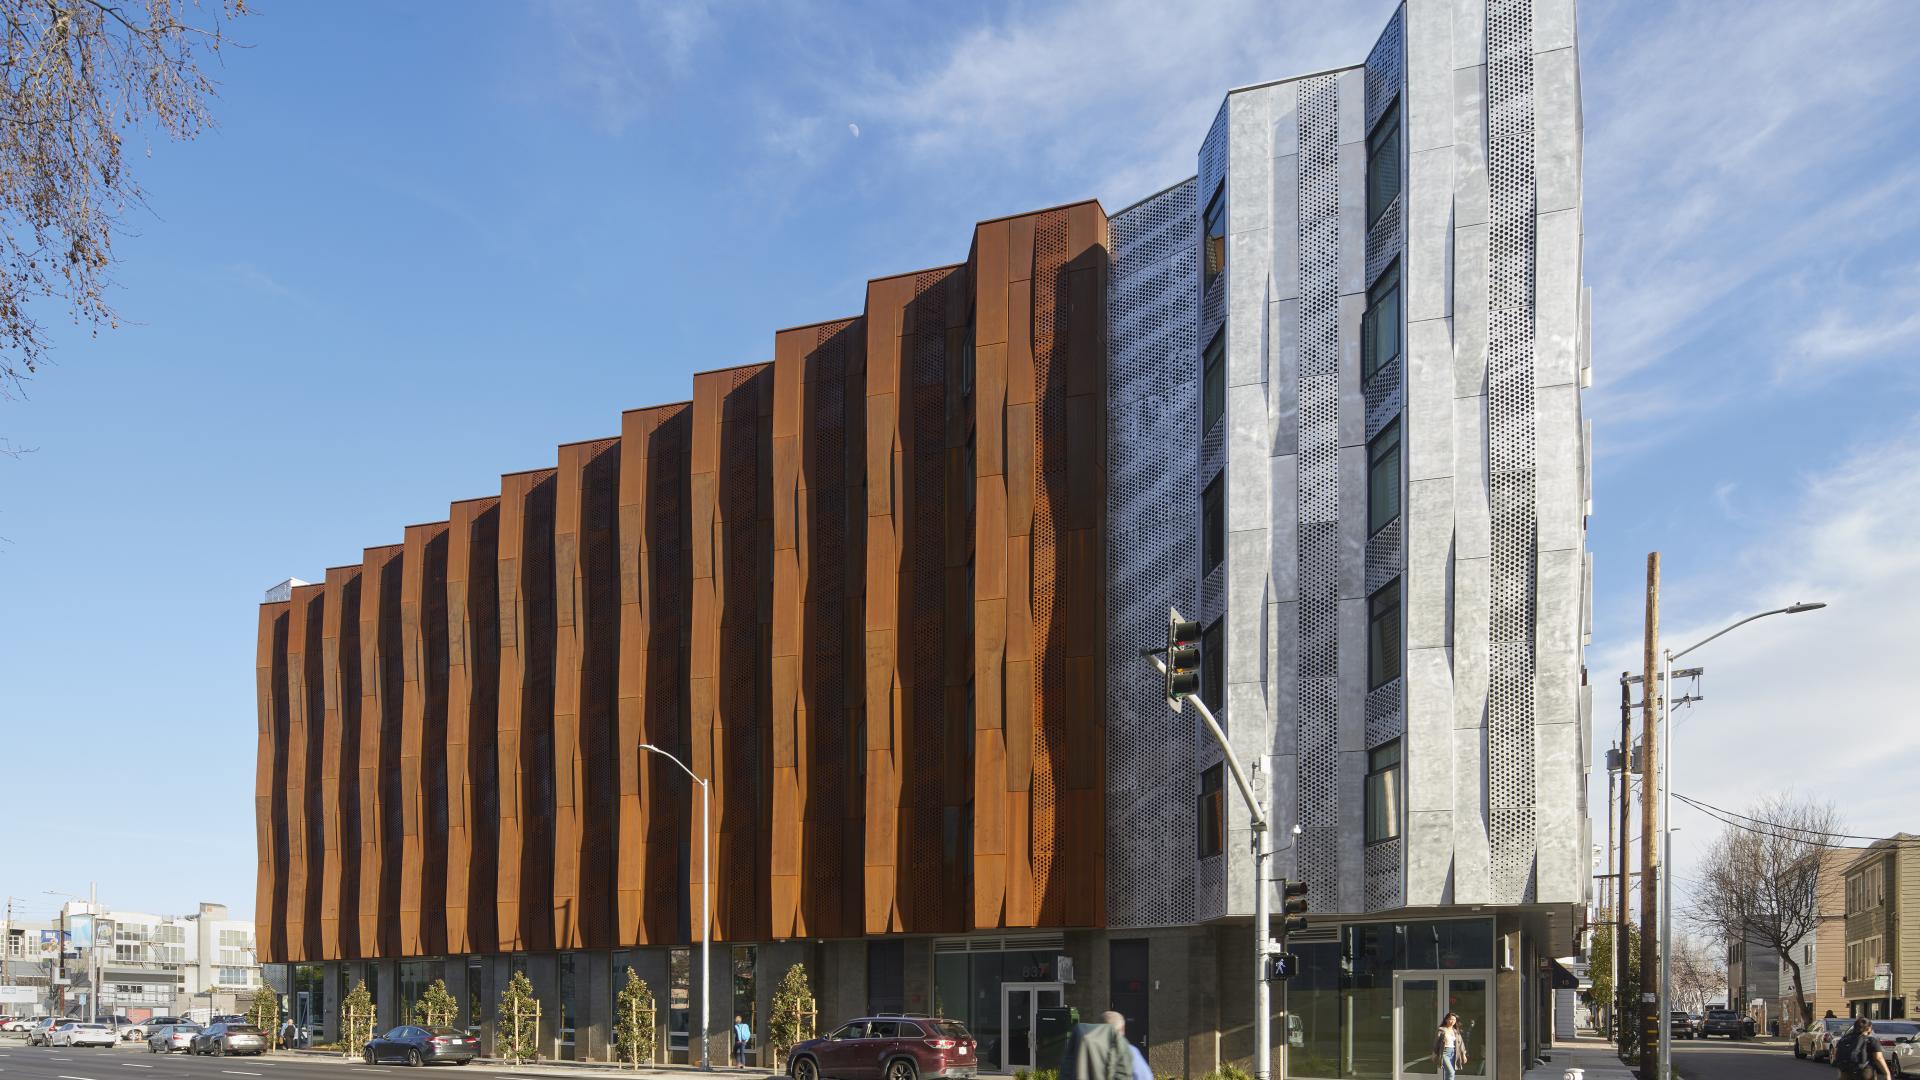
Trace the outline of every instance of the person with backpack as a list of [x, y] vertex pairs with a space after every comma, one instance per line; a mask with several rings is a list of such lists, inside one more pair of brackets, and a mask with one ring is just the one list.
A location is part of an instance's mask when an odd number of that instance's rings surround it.
[[1450, 1012], [1445, 1015], [1436, 1034], [1433, 1046], [1433, 1056], [1439, 1064], [1439, 1076], [1444, 1080], [1456, 1080], [1460, 1071], [1468, 1066], [1468, 1057], [1457, 1013]]
[[1831, 1058], [1839, 1070], [1839, 1080], [1890, 1080], [1890, 1073], [1878, 1039], [1874, 1037], [1870, 1020], [1863, 1017], [1855, 1020], [1851, 1031], [1842, 1037], [1832, 1051]]

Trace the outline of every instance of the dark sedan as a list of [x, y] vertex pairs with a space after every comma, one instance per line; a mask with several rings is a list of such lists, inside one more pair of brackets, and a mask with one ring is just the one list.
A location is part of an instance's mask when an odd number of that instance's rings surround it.
[[403, 1062], [414, 1067], [444, 1061], [464, 1066], [477, 1055], [479, 1041], [453, 1028], [403, 1025], [377, 1036], [366, 1044], [363, 1055], [365, 1062], [370, 1065], [391, 1062]]

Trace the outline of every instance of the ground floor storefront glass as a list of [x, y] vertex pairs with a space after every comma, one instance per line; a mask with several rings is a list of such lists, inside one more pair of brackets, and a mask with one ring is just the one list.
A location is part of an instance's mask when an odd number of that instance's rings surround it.
[[1039, 1053], [1041, 1010], [1060, 1008], [1064, 1001], [1064, 988], [1057, 970], [1059, 950], [1044, 951], [936, 952], [934, 959], [934, 1014], [961, 1021], [975, 1037], [982, 1068], [1009, 1070], [1033, 1067]]
[[1291, 951], [1300, 958], [1300, 972], [1286, 986], [1284, 997], [1289, 1076], [1324, 1080], [1397, 1080], [1401, 1077], [1438, 1074], [1440, 1066], [1432, 1051], [1435, 1032], [1446, 1012], [1458, 1013], [1468, 1059], [1461, 1076], [1492, 1076], [1494, 1000], [1494, 940], [1490, 919], [1344, 925], [1336, 941], [1292, 944]]

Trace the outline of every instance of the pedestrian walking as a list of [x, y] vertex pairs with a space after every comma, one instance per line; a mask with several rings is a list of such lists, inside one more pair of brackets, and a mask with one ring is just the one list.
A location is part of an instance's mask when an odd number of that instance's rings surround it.
[[733, 1027], [734, 1045], [734, 1064], [738, 1067], [746, 1067], [746, 1057], [752, 1038], [752, 1031], [741, 1015], [736, 1015]]
[[1863, 1017], [1855, 1020], [1851, 1031], [1842, 1037], [1834, 1047], [1831, 1057], [1838, 1070], [1839, 1080], [1891, 1080], [1889, 1068], [1882, 1052], [1879, 1040], [1874, 1037], [1870, 1020]]
[[290, 1049], [294, 1047], [296, 1036], [295, 1024], [289, 1018], [284, 1025], [281, 1032], [281, 1049]]
[[1465, 1069], [1469, 1063], [1457, 1013], [1449, 1012], [1444, 1017], [1436, 1033], [1432, 1053], [1439, 1066], [1439, 1076], [1444, 1080], [1456, 1080], [1461, 1070]]

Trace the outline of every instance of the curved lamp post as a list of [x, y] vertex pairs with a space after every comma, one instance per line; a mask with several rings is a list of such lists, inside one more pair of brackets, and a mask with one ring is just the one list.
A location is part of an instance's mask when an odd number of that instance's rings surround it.
[[1660, 952], [1661, 974], [1659, 988], [1659, 1064], [1661, 1077], [1671, 1077], [1671, 884], [1672, 880], [1671, 827], [1671, 685], [1674, 662], [1739, 627], [1768, 616], [1801, 613], [1826, 607], [1825, 602], [1802, 602], [1745, 617], [1680, 651], [1666, 650], [1663, 655], [1663, 682], [1660, 690], [1662, 706], [1662, 746], [1660, 751], [1662, 840], [1660, 879]]
[[701, 800], [702, 849], [701, 854], [702, 882], [701, 957], [702, 998], [700, 1020], [701, 1067], [703, 1071], [712, 1071], [709, 1034], [711, 985], [710, 942], [711, 908], [709, 798], [710, 789], [709, 782], [699, 777], [675, 755], [652, 744], [641, 743], [638, 749], [656, 754], [674, 763], [699, 787]]

